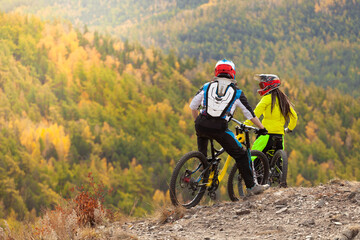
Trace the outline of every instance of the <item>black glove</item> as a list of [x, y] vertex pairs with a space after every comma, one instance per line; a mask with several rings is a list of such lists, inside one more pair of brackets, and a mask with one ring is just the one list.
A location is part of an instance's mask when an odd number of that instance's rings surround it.
[[257, 135], [259, 135], [257, 136], [264, 135], [268, 134], [268, 132], [266, 128], [262, 128], [264, 129], [260, 129], [257, 131]]

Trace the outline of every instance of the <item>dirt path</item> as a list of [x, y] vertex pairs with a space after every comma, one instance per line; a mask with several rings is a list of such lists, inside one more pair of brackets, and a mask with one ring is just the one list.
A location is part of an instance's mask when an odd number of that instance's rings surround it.
[[133, 239], [184, 239], [188, 240], [233, 239], [315, 239], [360, 239], [360, 183], [335, 180], [327, 184], [311, 188], [272, 188], [260, 195], [251, 197], [235, 203], [229, 202], [218, 203], [211, 206], [199, 206], [186, 210], [173, 208], [156, 218], [148, 218], [132, 222], [127, 222], [120, 225], [124, 232], [124, 238]]

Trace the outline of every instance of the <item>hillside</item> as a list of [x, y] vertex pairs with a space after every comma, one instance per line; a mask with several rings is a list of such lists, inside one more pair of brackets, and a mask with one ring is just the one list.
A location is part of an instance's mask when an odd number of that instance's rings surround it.
[[155, 46], [167, 52], [174, 51], [180, 56], [196, 57], [200, 61], [211, 62], [225, 57], [233, 59], [238, 65], [238, 69], [251, 69], [262, 72], [276, 72], [280, 77], [285, 76], [301, 79], [307, 83], [313, 82], [317, 85], [325, 87], [329, 86], [359, 98], [360, 71], [358, 66], [360, 49], [359, 20], [360, 2], [351, 0], [318, 1], [312, 0], [293, 0], [289, 1], [279, 0], [268, 1], [258, 0], [254, 1], [238, 0], [187, 1], [179, 0], [144, 1], [117, 1], [113, 0], [85, 2], [81, 0], [73, 1], [32, 1], [20, 0], [14, 1], [2, 0], [0, 6], [3, 11], [17, 11], [23, 13], [32, 13], [47, 19], [57, 17], [68, 19], [79, 28], [84, 26], [102, 33], [108, 33], [119, 38], [133, 42], [138, 42], [147, 47]]
[[[54, 207], [60, 200], [74, 197], [74, 188], [91, 188], [96, 182], [106, 193], [104, 203], [108, 208], [122, 215], [138, 217], [154, 212], [156, 206], [165, 204], [168, 200], [168, 183], [173, 168], [180, 156], [196, 148], [196, 140], [192, 117], [188, 105], [190, 100], [203, 83], [212, 78], [213, 64], [179, 56], [172, 52], [166, 53], [156, 48], [151, 48], [87, 30], [82, 31], [74, 28], [71, 24], [60, 21], [47, 22], [33, 16], [0, 13], [0, 142], [0, 218], [8, 221], [12, 227], [20, 221], [33, 221], [42, 214], [42, 209]], [[281, 87], [293, 101], [299, 116], [299, 123], [293, 134], [286, 137], [286, 148], [289, 155], [289, 185], [307, 187], [324, 183], [335, 177], [351, 181], [360, 181], [360, 102], [351, 95], [345, 95], [332, 88], [323, 88], [313, 84], [307, 85], [299, 78], [284, 77]], [[246, 94], [251, 105], [255, 106], [259, 99], [252, 69], [243, 68], [237, 74], [238, 85]], [[219, 189], [221, 201], [228, 201], [224, 186]], [[239, 112], [236, 118], [244, 120]]]

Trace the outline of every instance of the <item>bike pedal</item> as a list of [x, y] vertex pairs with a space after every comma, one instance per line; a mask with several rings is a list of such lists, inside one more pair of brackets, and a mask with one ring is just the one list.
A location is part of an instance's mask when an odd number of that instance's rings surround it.
[[216, 200], [216, 193], [214, 192], [209, 192], [209, 195], [210, 199], [215, 200]]

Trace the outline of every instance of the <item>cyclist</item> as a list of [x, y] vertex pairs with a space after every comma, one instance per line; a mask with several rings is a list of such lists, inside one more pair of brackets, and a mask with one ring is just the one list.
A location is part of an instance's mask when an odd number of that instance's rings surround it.
[[[209, 138], [214, 139], [224, 148], [227, 153], [235, 159], [238, 168], [245, 182], [248, 194], [259, 194], [269, 187], [269, 185], [259, 185], [254, 183], [253, 172], [251, 166], [251, 162], [241, 144], [236, 138], [233, 132], [228, 129], [228, 124], [237, 106], [241, 109], [245, 117], [255, 124], [260, 129], [257, 134], [267, 134], [267, 131], [255, 115], [247, 100], [243, 91], [237, 88], [235, 77], [236, 72], [234, 62], [224, 59], [217, 62], [215, 66], [215, 76], [213, 80], [203, 85], [191, 101], [190, 106], [195, 122], [195, 126], [197, 137], [198, 150], [206, 156], [208, 143]], [[199, 114], [198, 108], [201, 108]]]
[[[284, 128], [287, 123], [288, 126], [285, 130], [290, 133], [296, 126], [298, 117], [289, 100], [285, 93], [282, 92], [279, 88], [281, 82], [278, 76], [273, 74], [259, 74], [254, 77], [259, 83], [260, 88], [258, 92], [262, 97], [260, 101], [257, 105], [254, 111], [255, 115], [259, 118], [263, 115], [262, 123], [268, 131], [267, 135], [258, 136], [252, 147], [252, 150], [258, 150], [265, 153], [272, 148], [273, 143], [276, 142], [276, 150], [280, 149], [284, 149]], [[253, 124], [249, 121], [245, 121], [245, 124], [249, 125]], [[285, 182], [280, 185], [286, 187], [288, 183]]]

